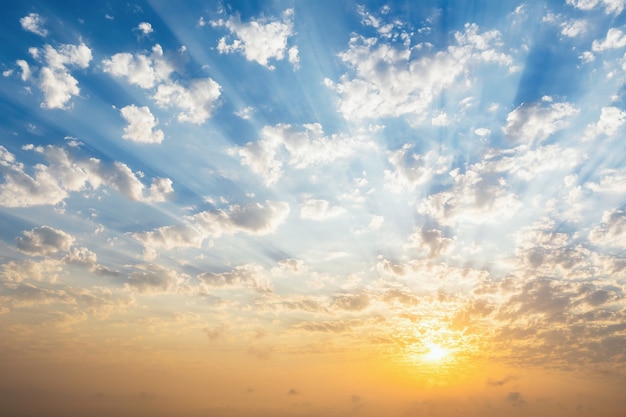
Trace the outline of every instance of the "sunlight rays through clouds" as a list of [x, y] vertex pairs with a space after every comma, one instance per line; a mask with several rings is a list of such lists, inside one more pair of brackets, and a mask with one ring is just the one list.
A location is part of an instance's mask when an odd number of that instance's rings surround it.
[[416, 2], [290, 1], [221, 2], [144, 0], [109, 3], [10, 1], [0, 7], [4, 27], [0, 87], [0, 376], [0, 405], [15, 416], [331, 416], [623, 416], [626, 381], [626, 158], [624, 150], [626, 43], [622, 0], [477, 3], [428, 1]]

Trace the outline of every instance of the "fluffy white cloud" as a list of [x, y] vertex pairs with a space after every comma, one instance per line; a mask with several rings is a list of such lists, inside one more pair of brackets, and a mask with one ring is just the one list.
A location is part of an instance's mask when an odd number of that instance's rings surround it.
[[506, 137], [515, 142], [522, 142], [527, 143], [540, 142], [568, 126], [568, 118], [577, 114], [579, 111], [570, 104], [565, 102], [561, 103], [552, 103], [550, 97], [544, 97], [541, 103], [525, 104], [521, 105], [507, 115], [506, 123], [502, 130]]
[[179, 121], [200, 124], [205, 122], [211, 115], [218, 102], [221, 92], [221, 88], [219, 84], [210, 78], [192, 80], [187, 88], [176, 82], [169, 82], [160, 84], [152, 97], [160, 107], [176, 107], [182, 111], [177, 116]]
[[500, 33], [494, 30], [480, 34], [476, 25], [466, 24], [464, 32], [457, 32], [455, 36], [456, 44], [449, 46], [446, 50], [430, 55], [421, 49], [425, 46], [413, 47], [406, 45], [398, 48], [374, 38], [367, 38], [355, 35], [351, 38], [348, 50], [339, 55], [340, 59], [346, 63], [354, 72], [354, 78], [346, 73], [337, 84], [327, 78], [324, 83], [340, 95], [339, 109], [346, 119], [353, 120], [383, 117], [409, 115], [416, 121], [422, 121], [434, 98], [438, 93], [458, 82], [460, 77], [468, 73], [471, 65], [488, 62], [504, 65], [512, 69], [512, 57], [498, 51]]
[[626, 46], [626, 35], [621, 30], [614, 28], [610, 28], [608, 31], [605, 39], [601, 41], [595, 39], [592, 44], [592, 50], [597, 52], [602, 51], [609, 49], [613, 49], [620, 48]]
[[350, 156], [360, 150], [372, 149], [376, 146], [369, 139], [355, 138], [339, 135], [324, 136], [321, 124], [314, 124], [303, 124], [304, 130], [299, 130], [287, 124], [279, 124], [275, 126], [265, 126], [260, 133], [260, 139], [256, 142], [248, 142], [245, 146], [232, 148], [228, 153], [240, 156], [242, 165], [249, 166], [253, 172], [264, 177], [266, 186], [276, 183], [282, 174], [284, 162], [297, 169], [303, 169], [315, 165], [327, 164], [339, 158]]
[[37, 13], [31, 13], [27, 15], [27, 16], [20, 18], [20, 23], [23, 29], [30, 32], [34, 33], [43, 37], [47, 36], [48, 32], [43, 26], [46, 20]]
[[561, 33], [565, 36], [573, 38], [581, 35], [587, 32], [588, 25], [585, 20], [571, 20], [573, 21], [564, 22], [561, 26], [562, 28]]
[[58, 252], [67, 252], [74, 241], [73, 237], [63, 231], [45, 225], [28, 231], [22, 232], [22, 236], [16, 237], [17, 248], [24, 253], [35, 256], [46, 256], [54, 254]]
[[134, 105], [130, 105], [123, 108], [119, 111], [128, 124], [124, 129], [124, 133], [122, 138], [133, 141], [143, 143], [161, 143], [164, 137], [164, 133], [159, 129], [154, 130], [159, 121], [152, 115], [148, 106], [138, 107]]
[[589, 124], [585, 133], [585, 139], [592, 140], [601, 135], [605, 135], [610, 137], [615, 135], [620, 127], [623, 125], [626, 120], [626, 112], [616, 107], [602, 107], [600, 118], [596, 124]]
[[208, 238], [217, 238], [223, 235], [230, 235], [241, 232], [256, 235], [261, 235], [274, 232], [279, 225], [285, 221], [289, 214], [290, 210], [288, 203], [282, 202], [266, 201], [265, 204], [233, 205], [226, 210], [207, 210], [188, 217], [185, 224], [165, 226], [150, 231], [134, 233], [133, 237], [144, 244], [147, 258], [155, 258], [157, 249], [161, 248], [166, 250], [179, 247], [200, 247], [203, 241]]
[[153, 264], [136, 265], [138, 270], [131, 273], [125, 285], [128, 290], [144, 294], [154, 294], [174, 292], [178, 291], [181, 287], [188, 279], [186, 275], [178, 273], [177, 271]]
[[[273, 60], [279, 61], [283, 60], [288, 46], [288, 40], [293, 34], [293, 9], [287, 9], [283, 14], [281, 19], [260, 19], [242, 23], [239, 16], [232, 16], [227, 20], [219, 20], [210, 22], [213, 27], [225, 27], [231, 32], [233, 39], [231, 44], [226, 36], [219, 40], [217, 48], [220, 53], [242, 52], [248, 61], [254, 61], [270, 69], [275, 67], [268, 61]], [[288, 59], [292, 64], [297, 65], [299, 61], [297, 48], [292, 47], [288, 52]]]
[[319, 221], [335, 218], [345, 213], [345, 208], [338, 206], [332, 206], [331, 208], [329, 201], [320, 199], [308, 199], [301, 205], [300, 212], [300, 218]]
[[[83, 68], [87, 68], [92, 58], [92, 50], [83, 43], [77, 45], [65, 44], [56, 49], [49, 45], [45, 45], [42, 51], [36, 48], [31, 48], [31, 54], [38, 59], [43, 59], [44, 64], [39, 71], [38, 78], [38, 86], [44, 95], [44, 100], [41, 105], [47, 108], [56, 108], [63, 109], [71, 98], [79, 95], [80, 91], [77, 80], [71, 75], [68, 68], [74, 67]], [[18, 61], [18, 65], [22, 68], [22, 79], [29, 80], [30, 71], [27, 63]]]
[[491, 180], [481, 177], [479, 173], [469, 170], [464, 174], [460, 174], [457, 169], [450, 173], [455, 183], [452, 189], [431, 195], [421, 201], [418, 205], [418, 212], [429, 215], [444, 225], [452, 225], [458, 222], [475, 223], [490, 223], [509, 218], [521, 207], [521, 202], [516, 194], [508, 191], [506, 183], [503, 179]]
[[202, 283], [208, 287], [229, 288], [249, 288], [261, 292], [272, 292], [272, 287], [271, 283], [267, 277], [267, 273], [261, 266], [254, 264], [247, 264], [236, 267], [230, 271], [219, 273], [211, 273], [207, 272], [199, 274], [197, 277]]
[[534, 148], [522, 145], [512, 150], [500, 151], [493, 151], [486, 155], [483, 161], [473, 165], [472, 169], [482, 173], [505, 173], [509, 175], [514, 175], [526, 181], [531, 180], [544, 173], [552, 171], [570, 169], [574, 167], [584, 159], [584, 155], [579, 149], [573, 148], [567, 148], [557, 144], [536, 147]]
[[449, 157], [441, 156], [432, 151], [422, 155], [411, 152], [412, 144], [405, 144], [400, 150], [388, 152], [388, 159], [394, 169], [392, 170], [385, 170], [384, 174], [387, 188], [396, 193], [403, 192], [405, 189], [412, 190], [417, 186], [425, 183], [432, 179], [434, 175], [445, 173], [448, 169], [451, 161]]
[[130, 84], [134, 84], [145, 89], [153, 88], [158, 83], [167, 81], [173, 71], [173, 67], [170, 64], [163, 56], [163, 50], [158, 44], [153, 47], [151, 55], [134, 54], [126, 53], [118, 53], [114, 55], [109, 59], [105, 59], [102, 63], [104, 72], [109, 73], [116, 77], [125, 77]]
[[55, 205], [64, 200], [70, 193], [85, 190], [88, 186], [95, 190], [104, 185], [120, 193], [130, 200], [141, 201], [147, 199], [143, 196], [144, 186], [138, 177], [126, 164], [116, 161], [111, 164], [106, 164], [95, 158], [81, 160], [75, 158], [64, 149], [50, 145], [44, 148], [29, 146], [25, 147], [43, 155], [48, 164], [38, 163], [33, 168], [33, 174], [29, 175], [25, 170], [23, 165], [15, 162], [14, 156], [1, 146], [0, 153], [4, 182], [0, 184], [0, 205], [8, 207], [25, 207], [37, 205]]
[[26, 61], [22, 60], [17, 60], [16, 63], [20, 68], [21, 70], [21, 78], [24, 82], [25, 81], [29, 80], [31, 76], [31, 70], [29, 65]]
[[152, 183], [150, 187], [150, 200], [156, 202], [164, 201], [172, 197], [174, 193], [174, 190], [172, 186], [172, 180], [168, 178], [154, 178]]
[[626, 210], [622, 209], [616, 209], [614, 210], [605, 212], [602, 219], [603, 223], [599, 226], [595, 228], [590, 232], [589, 237], [590, 242], [597, 245], [604, 245], [617, 246], [626, 249]]
[[138, 29], [143, 35], [147, 35], [153, 32], [153, 29], [151, 24], [147, 22], [140, 22], [137, 27], [137, 31]]
[[585, 183], [585, 187], [595, 192], [602, 193], [609, 193], [622, 194], [626, 193], [626, 169], [622, 169], [620, 170], [610, 170], [602, 172], [599, 182], [591, 182]]
[[449, 252], [454, 248], [455, 240], [450, 238], [446, 237], [442, 231], [437, 229], [430, 229], [420, 228], [410, 235], [407, 243], [403, 246], [408, 249], [415, 248], [427, 252], [427, 257], [431, 259], [436, 258]]
[[599, 5], [603, 5], [606, 14], [610, 14], [619, 15], [623, 10], [626, 4], [626, 0], [566, 0], [566, 3], [578, 9], [587, 11], [592, 9]]

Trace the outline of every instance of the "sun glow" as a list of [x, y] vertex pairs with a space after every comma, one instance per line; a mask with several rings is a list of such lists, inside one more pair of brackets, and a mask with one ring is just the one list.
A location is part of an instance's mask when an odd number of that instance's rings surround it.
[[440, 346], [436, 344], [431, 344], [427, 347], [429, 347], [429, 351], [423, 355], [423, 360], [430, 362], [438, 362], [446, 358], [450, 354], [449, 350]]

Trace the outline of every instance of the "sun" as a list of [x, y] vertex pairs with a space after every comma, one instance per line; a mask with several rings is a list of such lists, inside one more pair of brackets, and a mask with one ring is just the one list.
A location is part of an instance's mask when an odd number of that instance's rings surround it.
[[430, 362], [438, 362], [446, 358], [450, 353], [448, 349], [444, 348], [439, 345], [435, 344], [428, 344], [429, 351], [423, 355], [423, 360]]

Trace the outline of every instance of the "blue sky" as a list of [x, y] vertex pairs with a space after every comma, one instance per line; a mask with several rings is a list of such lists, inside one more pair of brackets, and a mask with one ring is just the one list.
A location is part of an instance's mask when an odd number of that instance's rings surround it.
[[[390, 405], [374, 393], [394, 385], [385, 381], [346, 388], [343, 403], [327, 392], [316, 370], [291, 375], [289, 361], [329, 365], [348, 356], [372, 371], [400, 366], [416, 386], [438, 387], [420, 403], [400, 389], [389, 414], [446, 415], [446, 394], [471, 415], [539, 415], [575, 397], [574, 389], [561, 381], [594, 374], [598, 381], [586, 393], [625, 386], [626, 167], [624, 147], [626, 44], [625, 0], [578, 0], [494, 3], [454, 1], [395, 2], [291, 1], [246, 2], [168, 1], [120, 2], [12, 1], [1, 4], [0, 99], [0, 329], [11, 336], [0, 343], [0, 369], [21, 377], [3, 381], [0, 390], [24, 394], [10, 402], [17, 416], [38, 410], [28, 405], [33, 385], [59, 399], [79, 397], [75, 413], [94, 410], [93, 394], [122, 408], [122, 387], [94, 382], [100, 368], [123, 369], [125, 358], [136, 363], [135, 382], [159, 404], [188, 412], [225, 407], [235, 415], [303, 415], [321, 409], [337, 414], [376, 415]], [[221, 398], [205, 403], [199, 393], [174, 394], [168, 381], [183, 376], [184, 362], [195, 355], [207, 366], [224, 371], [241, 357], [257, 360], [230, 374]], [[564, 416], [578, 408], [581, 415], [614, 416], [624, 409], [623, 399], [609, 390], [560, 409]], [[282, 394], [300, 394], [297, 410], [284, 398], [269, 405], [241, 394], [264, 386], [257, 378], [269, 362], [285, 370], [269, 384]], [[58, 386], [45, 379], [57, 363], [80, 364], [93, 375], [63, 379]], [[490, 405], [489, 409], [466, 405], [462, 387], [449, 382], [455, 372]], [[137, 352], [149, 352], [174, 364], [153, 381], [142, 376], [156, 365]], [[545, 371], [545, 387], [528, 384]], [[481, 373], [473, 372], [482, 360], [491, 365]], [[154, 412], [133, 404], [126, 412]], [[60, 403], [48, 404], [54, 412], [66, 413]]]

